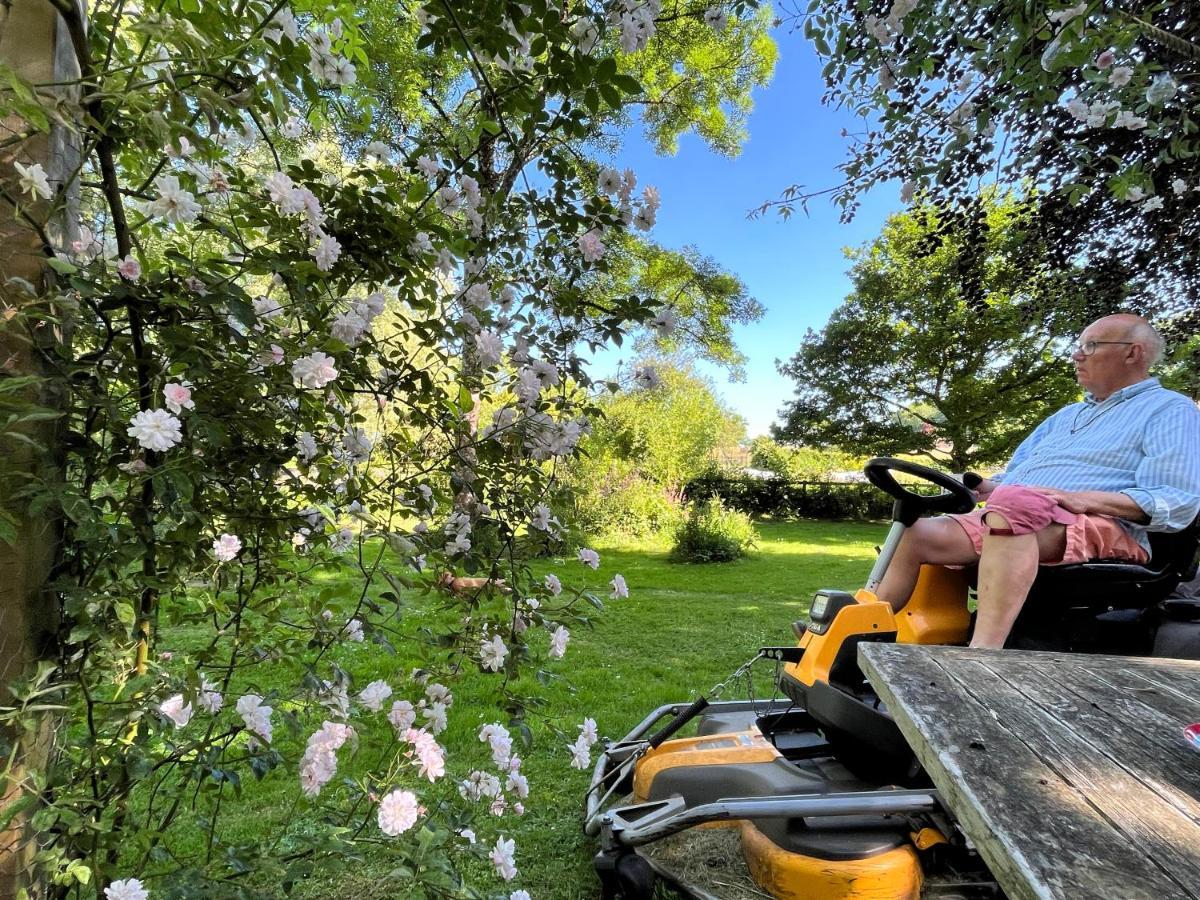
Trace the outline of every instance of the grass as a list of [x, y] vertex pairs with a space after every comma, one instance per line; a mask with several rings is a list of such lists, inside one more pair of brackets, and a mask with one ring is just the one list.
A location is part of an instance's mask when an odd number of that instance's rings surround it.
[[[570, 768], [565, 742], [555, 729], [572, 737], [585, 716], [596, 718], [602, 734], [619, 739], [654, 707], [705, 692], [754, 654], [759, 646], [792, 643], [791, 622], [805, 615], [813, 592], [820, 587], [857, 588], [864, 581], [873, 556], [872, 546], [884, 538], [883, 524], [799, 522], [759, 524], [758, 548], [747, 558], [731, 563], [692, 565], [669, 564], [665, 544], [597, 544], [603, 563], [596, 573], [571, 560], [539, 560], [537, 571], [563, 573], [604, 593], [613, 574], [622, 572], [630, 588], [630, 598], [611, 602], [590, 628], [574, 628], [566, 658], [552, 667], [557, 677], [540, 688], [526, 675], [518, 686], [547, 697], [543, 716], [531, 722], [534, 745], [521, 753], [531, 790], [525, 817], [479, 822], [480, 838], [501, 832], [516, 839], [519, 878], [503, 888], [503, 895], [520, 886], [536, 900], [566, 900], [598, 896], [589, 860], [594, 849], [581, 832], [581, 803], [589, 774]], [[267, 832], [288, 835], [299, 789], [291, 766], [257, 783], [244, 782], [245, 799], [224, 810], [218, 832], [221, 843], [236, 843]], [[377, 855], [368, 851], [352, 869], [333, 872], [326, 866], [297, 885], [295, 895], [305, 898], [353, 897], [357, 900], [405, 896], [401, 881], [388, 876], [396, 864], [381, 848]], [[472, 675], [453, 685], [455, 700], [444, 742], [472, 759], [465, 764], [488, 767], [486, 749], [474, 737], [482, 723], [506, 719], [496, 705], [496, 678]], [[406, 677], [416, 657], [399, 641], [394, 655], [372, 644], [352, 645], [339, 655], [339, 662], [353, 675], [357, 688], [376, 678], [387, 678], [400, 696], [416, 701], [420, 692]], [[401, 628], [410, 635], [433, 622], [437, 614], [414, 603]], [[344, 762], [343, 769], [365, 768], [376, 760], [368, 750], [374, 736], [366, 732], [359, 757]], [[500, 896], [501, 884], [487, 875], [491, 867], [480, 858], [478, 883]], [[450, 754], [450, 774], [463, 774], [463, 761]], [[198, 829], [182, 843], [207, 839]], [[759, 693], [770, 692], [769, 679], [760, 680]], [[378, 737], [387, 736], [386, 722]]]

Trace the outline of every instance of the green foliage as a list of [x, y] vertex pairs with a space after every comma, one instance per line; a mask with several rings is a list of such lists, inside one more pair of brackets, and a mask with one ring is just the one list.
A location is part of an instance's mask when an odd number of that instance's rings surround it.
[[679, 2], [661, 27], [661, 40], [645, 52], [628, 59], [627, 68], [642, 84], [645, 96], [641, 116], [647, 135], [659, 152], [672, 154], [677, 151], [679, 135], [691, 129], [713, 149], [728, 156], [737, 155], [747, 136], [746, 122], [753, 107], [751, 91], [770, 82], [779, 51], [769, 32], [775, 16], [769, 4], [746, 16], [731, 19], [723, 29], [708, 27], [703, 17], [713, 4]]
[[723, 270], [713, 258], [704, 256], [692, 246], [679, 251], [666, 249], [640, 236], [629, 234], [613, 250], [609, 267], [589, 283], [589, 294], [595, 297], [598, 305], [603, 305], [606, 298], [631, 293], [656, 301], [674, 317], [675, 323], [669, 334], [648, 330], [638, 343], [640, 351], [670, 354], [688, 352], [727, 368], [738, 378], [745, 360], [735, 345], [732, 328], [760, 320], [764, 310], [762, 305], [747, 293], [744, 283], [735, 275]]
[[[1150, 304], [1193, 310], [1200, 276], [1200, 208], [1192, 193], [1200, 184], [1200, 134], [1195, 125], [1200, 97], [1190, 86], [1200, 72], [1200, 18], [1195, 0], [1151, 0], [1140, 4], [1047, 2], [1031, 4], [1023, 0], [938, 0], [900, 6], [856, 0], [813, 0], [802, 12], [804, 32], [826, 61], [827, 104], [857, 110], [872, 127], [858, 131], [833, 199], [851, 217], [864, 193], [883, 181], [901, 181], [949, 211], [976, 192], [981, 179], [1024, 190], [1034, 185], [1042, 196], [1039, 229], [1060, 264], [1086, 262], [1097, 272], [1097, 292], [1111, 302], [1121, 295], [1129, 278], [1137, 280]], [[816, 195], [794, 185], [780, 203], [788, 212]]]
[[741, 558], [754, 546], [757, 535], [749, 516], [742, 512], [727, 507], [719, 497], [689, 504], [686, 521], [678, 526], [670, 555], [671, 561], [694, 563], [727, 562]]
[[588, 533], [646, 535], [668, 533], [682, 516], [679, 504], [684, 485], [710, 466], [711, 456], [720, 449], [736, 446], [744, 434], [744, 421], [723, 406], [713, 392], [711, 384], [687, 366], [661, 361], [653, 364], [643, 360], [638, 367], [652, 365], [662, 384], [652, 389], [639, 389], [599, 398], [596, 405], [601, 414], [580, 444], [580, 455], [568, 464], [566, 482], [574, 505], [576, 525]]
[[634, 368], [651, 367], [662, 382], [657, 388], [622, 392], [600, 400], [598, 406], [603, 415], [580, 447], [585, 453], [597, 458], [607, 456], [634, 464], [638, 472], [677, 498], [686, 483], [708, 467], [715, 450], [738, 445], [745, 433], [745, 422], [718, 399], [709, 380], [699, 375], [686, 363], [642, 360]]
[[1031, 208], [1013, 199], [981, 196], [974, 234], [946, 227], [938, 211], [928, 205], [889, 218], [879, 239], [851, 254], [853, 291], [820, 332], [809, 331], [796, 355], [779, 370], [796, 381], [796, 398], [786, 407], [783, 425], [774, 429], [776, 438], [808, 445], [842, 447], [864, 455], [921, 454], [958, 471], [1006, 459], [1024, 436], [1054, 409], [1074, 398], [1078, 391], [1065, 350], [1067, 342], [1097, 311], [1084, 286], [1058, 278], [1044, 257], [1042, 270], [1030, 268], [1043, 249], [1030, 229]]
[[1165, 361], [1160, 376], [1163, 384], [1190, 397], [1200, 403], [1200, 336], [1193, 335], [1177, 341], [1173, 350]]
[[640, 473], [631, 461], [603, 457], [595, 461], [580, 457], [574, 468], [573, 489], [569, 491], [569, 508], [570, 524], [585, 535], [623, 536], [633, 538], [646, 538], [672, 532], [684, 515], [678, 500], [663, 487]]

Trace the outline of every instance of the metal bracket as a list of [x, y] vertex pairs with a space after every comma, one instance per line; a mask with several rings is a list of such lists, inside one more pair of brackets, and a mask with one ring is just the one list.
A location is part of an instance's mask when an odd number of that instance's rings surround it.
[[800, 663], [804, 653], [804, 648], [796, 646], [776, 646], [774, 647], [763, 647], [758, 650], [761, 657], [784, 663]]
[[690, 808], [677, 796], [654, 802], [610, 810], [601, 816], [602, 843], [607, 847], [619, 846], [638, 847], [702, 823], [759, 818], [792, 818], [865, 815], [894, 816], [934, 812], [940, 808], [940, 798], [935, 790], [883, 790], [872, 791], [727, 798]]

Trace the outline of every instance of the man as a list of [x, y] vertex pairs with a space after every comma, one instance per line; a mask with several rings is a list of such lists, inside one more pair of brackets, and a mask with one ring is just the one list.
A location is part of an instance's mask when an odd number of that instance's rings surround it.
[[1200, 513], [1200, 411], [1187, 397], [1166, 389], [1147, 374], [1162, 354], [1163, 340], [1142, 317], [1122, 314], [1105, 317], [1086, 327], [1072, 353], [1077, 380], [1086, 392], [1084, 401], [1067, 406], [1048, 418], [1018, 447], [1006, 471], [980, 485], [977, 493], [988, 505], [969, 514], [919, 520], [908, 530], [879, 588], [878, 596], [899, 610], [911, 595], [921, 564], [966, 565], [978, 562], [978, 611], [971, 647], [1002, 647], [1032, 585], [1039, 564], [1066, 564], [1104, 557], [1144, 562], [1150, 553], [1146, 531], [1179, 531]]

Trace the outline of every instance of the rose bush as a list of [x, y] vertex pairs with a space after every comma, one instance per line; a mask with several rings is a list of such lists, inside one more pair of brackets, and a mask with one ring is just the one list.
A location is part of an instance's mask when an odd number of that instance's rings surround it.
[[[564, 655], [580, 607], [601, 599], [529, 573], [523, 560], [561, 537], [548, 507], [558, 461], [572, 454], [594, 413], [580, 347], [616, 337], [664, 313], [652, 296], [597, 297], [588, 290], [623, 232], [652, 227], [660, 198], [631, 172], [600, 171], [579, 150], [644, 96], [633, 54], [654, 54], [657, 27], [718, 28], [731, 45], [760, 38], [750, 0], [662, 9], [658, 0], [583, 3], [440, 0], [380, 10], [371, 5], [175, 0], [156, 5], [98, 4], [86, 22], [76, 5], [58, 3], [81, 75], [64, 94], [5, 70], [4, 112], [27, 123], [5, 146], [21, 159], [2, 194], [46, 254], [46, 283], [8, 282], [3, 320], [6, 341], [36, 337], [44, 374], [0, 378], [5, 443], [38, 443], [23, 428], [50, 419], [57, 430], [35, 468], [5, 458], [0, 537], [14, 542], [31, 516], [62, 523], [50, 587], [58, 607], [45, 661], [9, 686], [13, 700], [4, 710], [8, 825], [24, 820], [36, 850], [33, 870], [51, 894], [133, 899], [284, 892], [323, 861], [371, 852], [393, 856], [407, 896], [478, 896], [461, 875], [464, 857], [490, 858], [498, 885], [519, 878], [519, 853], [506, 824], [531, 795], [519, 761], [530, 701], [512, 687], [521, 671]], [[491, 770], [462, 771], [438, 739], [454, 709], [449, 680], [470, 669], [497, 679], [498, 721], [478, 733], [493, 753]], [[426, 596], [445, 614], [429, 634], [420, 677], [367, 680], [352, 665], [355, 643], [394, 641], [401, 604]], [[288, 779], [304, 829], [213, 846], [222, 811], [238, 803], [245, 778]], [[39, 138], [69, 133], [79, 165], [58, 173], [35, 158]], [[382, 731], [368, 774], [338, 779], [339, 764]], [[573, 761], [584, 766], [596, 732], [589, 720], [568, 743]], [[322, 586], [332, 572], [355, 573], [354, 593]], [[200, 821], [208, 841], [178, 842], [171, 835]], [[49, 729], [56, 736], [50, 754], [32, 753]], [[596, 569], [600, 558], [583, 548], [579, 562]], [[611, 595], [628, 593], [618, 574]]]

